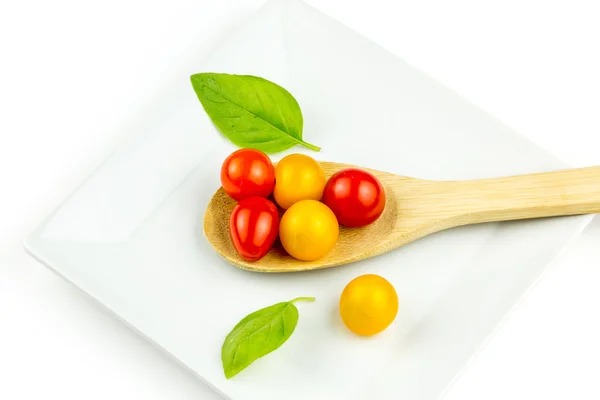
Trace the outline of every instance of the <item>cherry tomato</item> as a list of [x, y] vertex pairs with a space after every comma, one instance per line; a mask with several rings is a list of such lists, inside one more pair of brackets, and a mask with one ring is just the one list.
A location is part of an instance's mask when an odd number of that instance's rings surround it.
[[353, 332], [362, 336], [372, 336], [386, 329], [393, 321], [397, 315], [398, 307], [398, 298], [395, 289], [387, 280], [380, 276], [371, 274], [367, 274], [358, 277], [351, 281], [345, 288], [342, 293], [339, 304], [341, 317], [345, 325]]
[[384, 188], [377, 178], [368, 172], [359, 169], [349, 168], [337, 172], [328, 180], [323, 193], [323, 201], [335, 214], [340, 224], [350, 227], [359, 227], [367, 225], [378, 219], [384, 210], [386, 199]]
[[268, 156], [264, 153], [258, 150], [246, 148], [238, 150], [229, 155], [222, 165], [221, 172], [221, 183], [225, 192], [234, 199], [238, 201], [253, 196], [268, 197], [273, 191], [275, 179], [274, 168]]
[[254, 196], [242, 200], [236, 205], [231, 214], [230, 219], [230, 235], [235, 249], [242, 258], [248, 261], [255, 261], [261, 258], [268, 253], [277, 237], [279, 226], [279, 216], [277, 208], [274, 203], [262, 197]]
[[308, 199], [317, 200], [321, 199], [326, 180], [323, 170], [319, 163], [311, 157], [301, 154], [291, 154], [280, 160], [277, 164], [275, 175], [276, 181], [274, 192], [274, 197], [276, 201], [282, 209], [287, 209], [295, 203], [299, 201]]
[[280, 236], [281, 242], [285, 250], [294, 258], [305, 261], [310, 261], [318, 259], [327, 254], [334, 246], [338, 238], [339, 232], [339, 226], [335, 216], [331, 210], [321, 202], [314, 200], [302, 200], [291, 206], [284, 214], [281, 220], [280, 229]]

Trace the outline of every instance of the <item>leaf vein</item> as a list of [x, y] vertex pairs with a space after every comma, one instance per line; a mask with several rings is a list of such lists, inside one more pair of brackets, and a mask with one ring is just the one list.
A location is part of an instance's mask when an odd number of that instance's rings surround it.
[[[300, 144], [305, 144], [304, 141], [293, 136], [288, 132], [282, 130], [272, 124], [268, 121], [260, 117], [251, 111], [242, 106], [221, 93], [218, 93], [203, 82], [201, 83], [205, 88], [209, 90], [215, 94], [220, 96], [226, 100], [240, 109], [251, 115], [256, 118], [261, 120], [275, 130], [276, 130], [287, 136], [297, 143]], [[213, 102], [215, 101], [209, 100]]]

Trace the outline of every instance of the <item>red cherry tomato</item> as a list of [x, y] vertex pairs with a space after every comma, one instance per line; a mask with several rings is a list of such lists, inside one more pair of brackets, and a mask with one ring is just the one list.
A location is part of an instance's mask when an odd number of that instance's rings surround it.
[[267, 197], [273, 192], [275, 177], [274, 168], [270, 159], [265, 153], [254, 149], [240, 149], [229, 155], [222, 165], [221, 172], [221, 184], [226, 193], [234, 199], [238, 201], [253, 196]]
[[279, 217], [277, 208], [274, 203], [262, 197], [254, 196], [242, 200], [236, 205], [231, 214], [230, 219], [230, 233], [233, 244], [236, 250], [241, 257], [248, 261], [255, 261], [261, 258], [268, 253], [277, 237], [279, 228]]
[[384, 188], [377, 178], [368, 172], [358, 169], [351, 168], [339, 171], [332, 176], [328, 181], [325, 187], [322, 200], [335, 214], [340, 224], [350, 227], [359, 227], [367, 225], [378, 219], [384, 210], [386, 199]]

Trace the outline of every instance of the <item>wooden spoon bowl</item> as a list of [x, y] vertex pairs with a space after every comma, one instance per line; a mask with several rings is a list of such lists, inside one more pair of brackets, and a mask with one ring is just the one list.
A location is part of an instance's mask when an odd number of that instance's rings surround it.
[[341, 169], [353, 167], [369, 171], [380, 180], [385, 189], [387, 200], [384, 212], [378, 220], [366, 227], [356, 228], [341, 227], [338, 241], [333, 249], [323, 258], [313, 261], [300, 261], [289, 256], [278, 242], [264, 258], [254, 262], [247, 262], [239, 256], [232, 244], [229, 231], [229, 217], [236, 203], [220, 187], [207, 206], [204, 218], [204, 232], [209, 242], [216, 251], [230, 263], [240, 268], [257, 272], [290, 272], [307, 271], [341, 265], [379, 255], [435, 232], [462, 225], [486, 222], [594, 213], [600, 212], [600, 166], [510, 177], [465, 181], [434, 181], [412, 178], [350, 165], [330, 162], [320, 162], [327, 178]]

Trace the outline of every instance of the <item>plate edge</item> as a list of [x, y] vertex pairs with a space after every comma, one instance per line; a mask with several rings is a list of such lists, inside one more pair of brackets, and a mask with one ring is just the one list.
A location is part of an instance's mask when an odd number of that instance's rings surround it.
[[192, 376], [204, 384], [216, 394], [226, 400], [234, 400], [221, 391], [218, 387], [213, 384], [207, 379], [196, 372], [190, 367], [170, 352], [137, 328], [131, 323], [113, 310], [106, 304], [74, 282], [66, 275], [60, 272], [52, 266], [52, 264], [41, 257], [32, 248], [28, 237], [23, 240], [22, 245], [25, 252], [35, 260], [52, 272], [56, 276], [71, 286], [75, 288], [78, 293], [91, 300], [94, 305], [103, 312], [115, 319], [152, 346], [156, 350], [165, 355], [186, 371], [192, 374]]
[[448, 383], [436, 398], [436, 400], [443, 400], [455, 385], [472, 366], [477, 358], [482, 354], [485, 349], [510, 320], [514, 314], [524, 303], [527, 298], [532, 294], [535, 289], [545, 278], [548, 272], [556, 262], [573, 244], [581, 235], [584, 230], [590, 223], [595, 216], [591, 214], [589, 215], [577, 216], [582, 220], [578, 226], [555, 254], [555, 256], [544, 266], [542, 271], [538, 277], [530, 283], [526, 290], [521, 294], [513, 306], [506, 312], [495, 326], [476, 349], [469, 357], [462, 367]]

